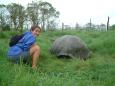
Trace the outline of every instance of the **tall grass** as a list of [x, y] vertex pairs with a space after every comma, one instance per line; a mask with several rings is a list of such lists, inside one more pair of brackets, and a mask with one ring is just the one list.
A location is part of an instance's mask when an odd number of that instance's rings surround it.
[[[8, 46], [8, 39], [0, 39], [0, 45], [2, 45], [0, 48], [1, 51], [0, 56], [0, 86], [115, 86], [115, 82], [114, 84], [115, 78], [115, 40], [114, 35], [115, 37], [115, 31], [100, 32], [92, 31], [84, 31], [68, 30], [64, 30], [66, 31], [45, 32], [41, 33], [41, 34], [37, 39], [37, 43], [41, 48], [41, 52], [39, 61], [38, 65], [38, 69], [34, 70], [28, 65], [22, 64], [13, 64], [6, 59], [6, 54]], [[89, 59], [85, 61], [78, 59], [57, 59], [54, 54], [53, 56], [49, 51], [49, 50], [51, 46], [54, 39], [66, 34], [75, 35], [79, 37], [85, 42], [92, 53]], [[7, 36], [7, 37], [11, 36], [10, 32], [9, 34], [8, 32], [9, 36]]]

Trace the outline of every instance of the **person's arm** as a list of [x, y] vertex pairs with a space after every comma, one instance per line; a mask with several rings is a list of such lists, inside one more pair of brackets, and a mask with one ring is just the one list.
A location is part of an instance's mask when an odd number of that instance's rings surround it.
[[30, 37], [25, 41], [24, 45], [23, 49], [24, 47], [24, 51], [25, 51], [29, 50], [32, 45], [35, 44], [36, 39], [34, 38], [36, 37], [32, 36]]

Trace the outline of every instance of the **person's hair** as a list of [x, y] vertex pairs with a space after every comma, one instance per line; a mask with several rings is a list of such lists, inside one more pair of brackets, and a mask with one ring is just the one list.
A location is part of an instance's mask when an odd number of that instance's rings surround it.
[[37, 26], [32, 26], [30, 30], [30, 31], [34, 31], [36, 28], [40, 29], [40, 33], [41, 31], [41, 27]]

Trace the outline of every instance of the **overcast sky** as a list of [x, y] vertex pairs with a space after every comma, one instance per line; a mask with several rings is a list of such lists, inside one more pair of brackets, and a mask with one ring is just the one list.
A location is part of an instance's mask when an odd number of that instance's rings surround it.
[[[102, 23], [106, 24], [108, 15], [110, 18], [110, 25], [115, 24], [115, 0], [43, 0], [41, 1], [46, 1], [51, 3], [53, 6], [54, 7], [60, 12], [60, 22], [64, 22], [66, 24], [73, 25], [77, 22], [82, 25], [83, 25], [89, 22], [90, 18], [92, 19], [92, 23], [96, 24], [100, 24]], [[23, 5], [24, 6], [28, 5], [26, 4], [33, 1], [31, 0], [0, 0], [0, 3], [6, 4], [14, 2], [15, 3], [19, 3]]]

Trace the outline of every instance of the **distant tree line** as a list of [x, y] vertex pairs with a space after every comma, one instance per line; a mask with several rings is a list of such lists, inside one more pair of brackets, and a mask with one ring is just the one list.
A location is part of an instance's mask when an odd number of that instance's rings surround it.
[[77, 22], [76, 22], [75, 26], [65, 25], [67, 24], [62, 23], [62, 30], [65, 29], [71, 29], [84, 30], [91, 30], [104, 31], [111, 30], [115, 30], [115, 24], [114, 24], [110, 26], [109, 23], [109, 18], [108, 16], [107, 23], [108, 24], [102, 24], [104, 23], [99, 24], [95, 25], [97, 24], [92, 23], [91, 18], [89, 22], [82, 26]]
[[58, 11], [53, 7], [51, 3], [47, 2], [41, 2], [43, 1], [35, 2], [32, 1], [31, 3], [28, 3], [27, 7], [25, 7], [20, 4], [13, 3], [6, 5], [0, 4], [0, 31], [5, 30], [16, 30], [14, 31], [18, 30], [22, 31], [25, 28], [29, 28], [29, 26], [34, 25], [40, 25], [42, 27], [42, 31], [55, 29], [57, 24], [56, 21], [56, 20], [59, 16], [60, 15], [59, 11]]
[[[53, 7], [51, 3], [47, 2], [41, 2], [43, 1], [36, 2], [38, 1], [33, 1], [30, 3], [28, 3], [27, 7], [22, 6], [21, 4], [13, 3], [7, 4], [9, 5], [0, 4], [0, 32], [4, 30], [22, 31], [25, 29], [29, 29], [31, 27], [29, 26], [36, 25], [40, 25], [42, 27], [42, 31], [49, 30], [55, 30], [58, 24], [57, 19], [58, 19], [60, 14], [59, 11], [55, 10], [57, 9]], [[63, 22], [62, 24], [62, 28], [61, 26], [62, 31], [64, 29], [68, 29], [72, 28], [77, 29], [96, 30], [102, 30], [111, 29], [115, 29], [115, 24], [111, 26], [109, 26], [109, 18], [108, 16], [107, 25], [103, 24], [97, 25], [93, 24], [91, 20], [83, 26], [80, 26], [78, 22], [76, 23], [74, 27], [69, 26], [71, 25], [65, 25]]]

